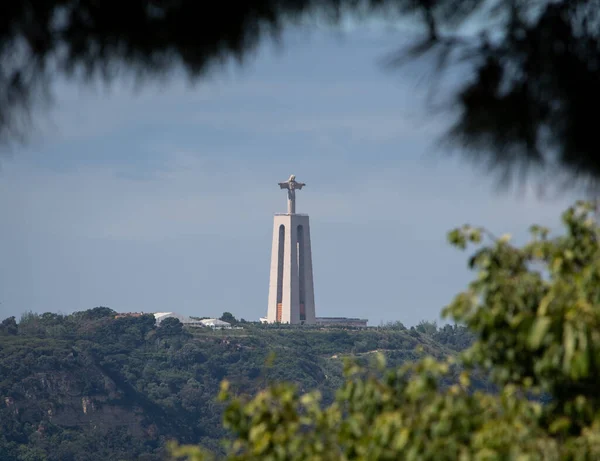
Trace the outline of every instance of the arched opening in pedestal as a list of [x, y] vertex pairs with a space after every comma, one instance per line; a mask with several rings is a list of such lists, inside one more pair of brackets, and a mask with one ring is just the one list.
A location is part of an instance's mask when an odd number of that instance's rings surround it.
[[305, 276], [305, 248], [304, 227], [301, 225], [297, 225], [297, 245], [296, 249], [297, 253], [298, 271], [299, 306], [299, 320], [302, 322], [306, 320], [305, 297], [306, 297]]
[[283, 285], [284, 261], [285, 239], [285, 227], [283, 224], [279, 226], [278, 247], [278, 258], [277, 281], [277, 288], [276, 311], [276, 322], [281, 324], [282, 318]]

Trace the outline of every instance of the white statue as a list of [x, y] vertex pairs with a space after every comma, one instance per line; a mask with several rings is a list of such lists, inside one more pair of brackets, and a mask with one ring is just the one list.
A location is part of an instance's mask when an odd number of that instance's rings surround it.
[[300, 183], [295, 180], [295, 175], [292, 174], [286, 182], [282, 182], [278, 183], [281, 189], [287, 189], [288, 193], [288, 214], [295, 214], [295, 190], [301, 190], [305, 183]]

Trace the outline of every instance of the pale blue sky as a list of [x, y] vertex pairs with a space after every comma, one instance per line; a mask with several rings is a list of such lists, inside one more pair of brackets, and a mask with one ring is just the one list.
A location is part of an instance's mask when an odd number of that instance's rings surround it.
[[497, 194], [490, 179], [468, 165], [434, 153], [434, 142], [450, 119], [447, 114], [433, 119], [423, 111], [427, 88], [422, 65], [394, 73], [383, 71], [377, 62], [399, 42], [398, 33], [363, 26], [342, 37], [332, 31], [288, 32], [281, 50], [267, 43], [242, 69], [220, 71], [191, 89], [182, 77], [135, 92], [121, 81], [106, 92], [57, 81], [55, 108], [41, 119], [43, 131], [30, 146], [2, 160], [0, 175], [0, 318], [30, 310], [68, 313], [101, 305], [120, 311], [175, 311], [187, 315], [218, 316], [225, 310], [247, 319], [257, 319], [266, 313], [272, 222], [272, 213], [285, 211], [285, 195], [276, 185], [293, 173], [308, 186], [298, 194], [298, 211], [311, 215], [316, 302], [318, 316], [348, 316], [369, 318], [371, 326], [397, 319], [410, 326], [422, 319], [436, 319], [442, 307], [471, 280], [466, 268], [467, 255], [446, 245], [446, 231], [463, 223], [484, 224], [497, 233], [509, 232], [522, 236], [531, 222], [553, 225], [571, 198], [541, 201], [534, 195]]

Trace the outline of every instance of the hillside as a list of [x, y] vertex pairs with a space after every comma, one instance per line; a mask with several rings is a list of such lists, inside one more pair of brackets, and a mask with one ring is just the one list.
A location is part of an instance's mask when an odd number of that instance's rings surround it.
[[301, 390], [320, 389], [326, 402], [331, 401], [342, 380], [343, 359], [350, 356], [366, 363], [375, 351], [384, 352], [391, 367], [412, 360], [422, 353], [443, 357], [467, 346], [472, 339], [462, 328], [449, 326], [439, 329], [429, 323], [407, 330], [401, 325], [363, 330], [277, 326], [244, 323], [241, 330], [184, 329], [178, 321], [165, 321], [156, 329], [153, 316], [114, 318], [115, 312], [107, 308], [98, 308], [65, 316], [48, 313], [42, 315], [28, 314], [17, 324], [11, 317], [0, 324], [0, 457], [3, 461], [22, 460], [90, 461], [99, 460], [164, 460], [163, 446], [168, 439], [175, 439], [184, 443], [200, 443], [218, 452], [220, 439], [227, 435], [221, 427], [222, 405], [215, 400], [221, 379], [228, 378], [236, 392], [253, 394], [271, 382], [292, 380]]

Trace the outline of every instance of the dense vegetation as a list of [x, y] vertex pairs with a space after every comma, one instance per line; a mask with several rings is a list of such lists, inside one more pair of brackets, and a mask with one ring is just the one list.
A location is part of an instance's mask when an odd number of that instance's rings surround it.
[[[450, 325], [439, 328], [427, 321], [407, 330], [400, 322], [369, 330], [304, 328], [268, 326], [241, 321], [242, 330], [185, 329], [177, 319], [165, 319], [157, 329], [152, 315], [115, 318], [115, 312], [108, 308], [100, 307], [70, 315], [27, 313], [18, 322], [12, 317], [0, 322], [0, 459], [4, 461], [36, 461], [153, 460], [166, 459], [165, 443], [172, 438], [184, 444], [199, 443], [217, 453], [222, 451], [219, 441], [229, 435], [222, 426], [223, 405], [217, 398], [221, 381], [225, 378], [231, 383], [231, 390], [239, 395], [252, 395], [274, 383], [291, 381], [303, 391], [319, 390], [327, 404], [334, 401], [335, 391], [343, 382], [343, 359], [350, 355], [366, 365], [374, 351], [384, 351], [391, 366], [398, 366], [425, 353], [442, 359], [469, 345], [472, 339], [464, 328]], [[227, 320], [236, 321], [230, 313], [226, 313]]]
[[[468, 262], [477, 273], [475, 279], [445, 310], [445, 314], [464, 324], [476, 336], [473, 344], [456, 356], [426, 357], [400, 367], [385, 365], [385, 357], [380, 357], [378, 370], [373, 371], [351, 362], [347, 364], [345, 381], [332, 404], [324, 403], [318, 391], [304, 393], [292, 384], [278, 383], [250, 399], [235, 395], [227, 382], [223, 383], [221, 398], [229, 402], [225, 414], [225, 424], [234, 434], [234, 442], [229, 444], [227, 460], [432, 460], [600, 460], [600, 308], [600, 227], [596, 220], [596, 204], [580, 202], [563, 213], [564, 234], [550, 238], [548, 229], [532, 225], [530, 242], [522, 246], [512, 245], [508, 235], [496, 238], [484, 229], [466, 226], [449, 233], [451, 243], [464, 250], [470, 243], [480, 247]], [[209, 456], [198, 447], [174, 447], [175, 451], [192, 459], [205, 459]], [[473, 385], [474, 371], [484, 375], [496, 387], [484, 390]], [[453, 379], [458, 366], [461, 372], [454, 384]]]

